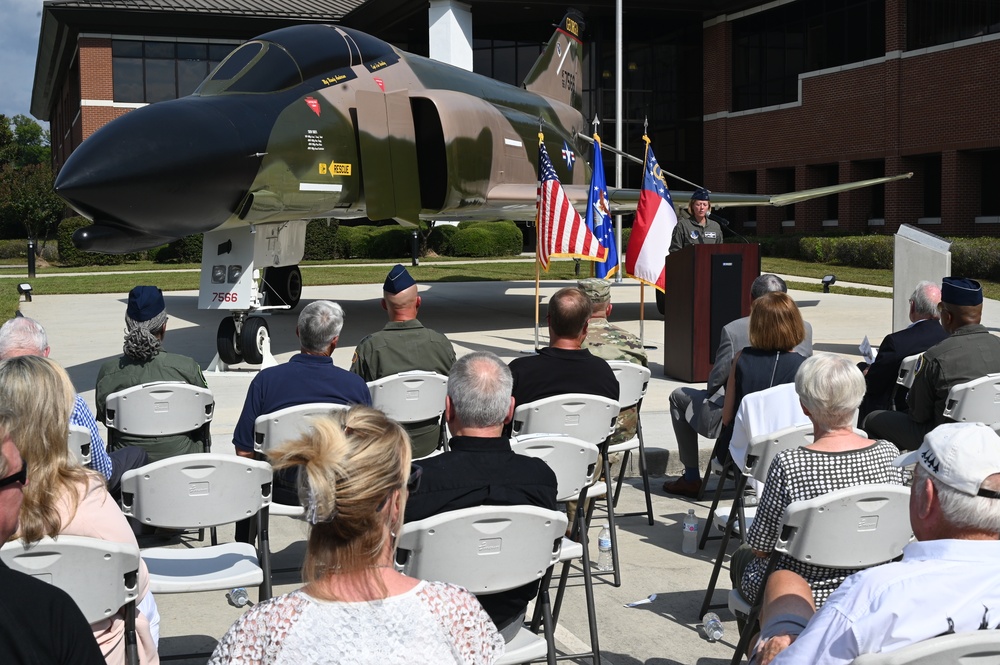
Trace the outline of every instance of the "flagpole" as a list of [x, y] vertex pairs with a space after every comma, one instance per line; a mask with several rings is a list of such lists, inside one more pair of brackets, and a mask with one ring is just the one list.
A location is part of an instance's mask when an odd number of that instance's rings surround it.
[[536, 249], [536, 264], [535, 287], [535, 293], [534, 297], [535, 307], [535, 319], [534, 342], [534, 347], [536, 354], [539, 350], [539, 335], [540, 313], [540, 265], [537, 256], [537, 247]]
[[[645, 283], [640, 281], [640, 317], [639, 321], [640, 325], [640, 344], [644, 346], [644, 314], [645, 310], [644, 303], [644, 291]], [[648, 119], [644, 119], [644, 132], [642, 139], [645, 143], [644, 157], [643, 162], [643, 173], [645, 178], [646, 161], [648, 156], [650, 141], [646, 133]]]

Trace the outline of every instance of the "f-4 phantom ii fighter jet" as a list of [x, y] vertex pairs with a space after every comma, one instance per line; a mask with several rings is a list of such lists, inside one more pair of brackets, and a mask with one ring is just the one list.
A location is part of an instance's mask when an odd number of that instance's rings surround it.
[[[227, 57], [190, 97], [148, 105], [116, 119], [85, 140], [69, 158], [54, 183], [57, 192], [94, 224], [76, 232], [73, 243], [86, 251], [122, 253], [153, 247], [191, 234], [204, 233], [199, 308], [231, 311], [218, 328], [218, 353], [222, 363], [262, 362], [266, 319], [248, 315], [266, 309], [295, 307], [300, 297], [306, 221], [317, 217], [391, 219], [410, 225], [420, 220], [534, 220], [537, 184], [538, 134], [541, 129], [561, 182], [578, 209], [586, 206], [589, 172], [582, 102], [582, 17], [571, 11], [563, 19], [520, 88], [403, 51], [365, 33], [335, 25], [301, 25], [270, 32], [241, 45]], [[796, 198], [781, 202], [765, 195], [712, 194], [714, 206], [783, 204], [888, 180], [883, 179], [785, 195]], [[634, 211], [639, 190], [611, 189], [608, 202], [613, 213]], [[690, 192], [674, 191], [675, 205], [686, 205]]]

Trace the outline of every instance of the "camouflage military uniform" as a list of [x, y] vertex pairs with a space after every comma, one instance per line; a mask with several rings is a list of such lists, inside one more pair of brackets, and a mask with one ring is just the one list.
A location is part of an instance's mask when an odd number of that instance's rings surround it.
[[[638, 338], [627, 331], [610, 323], [607, 319], [594, 317], [589, 320], [587, 336], [582, 346], [590, 350], [591, 354], [609, 361], [624, 360], [647, 367], [647, 356]], [[615, 431], [611, 440], [612, 445], [624, 442], [632, 438], [636, 434], [638, 411], [634, 406], [620, 411]]]

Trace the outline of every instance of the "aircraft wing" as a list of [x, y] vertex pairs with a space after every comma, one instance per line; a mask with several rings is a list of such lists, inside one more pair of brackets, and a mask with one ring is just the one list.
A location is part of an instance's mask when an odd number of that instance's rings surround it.
[[[729, 207], [772, 206], [780, 207], [825, 196], [909, 178], [914, 174], [910, 172], [899, 175], [883, 177], [780, 194], [749, 194], [718, 192], [711, 192], [712, 207], [716, 210]], [[495, 210], [502, 210], [512, 219], [530, 219], [534, 217], [537, 194], [536, 185], [504, 184], [494, 187], [489, 194], [489, 206]], [[608, 199], [612, 214], [623, 214], [635, 211], [641, 190], [608, 188]], [[589, 186], [564, 185], [563, 189], [576, 208], [582, 211], [588, 203]], [[679, 208], [685, 208], [690, 199], [692, 191], [670, 190], [674, 203]]]

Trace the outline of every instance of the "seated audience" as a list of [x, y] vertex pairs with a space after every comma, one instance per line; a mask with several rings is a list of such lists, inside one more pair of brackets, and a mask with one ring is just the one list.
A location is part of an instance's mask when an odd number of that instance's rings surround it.
[[[179, 381], [205, 388], [207, 384], [201, 369], [194, 360], [186, 356], [164, 352], [162, 347], [167, 325], [167, 316], [162, 292], [156, 286], [136, 286], [129, 294], [125, 320], [126, 330], [122, 358], [106, 362], [98, 372], [95, 394], [95, 402], [98, 420], [104, 422], [106, 418], [106, 401], [110, 394], [135, 386], [158, 381]], [[148, 453], [150, 462], [181, 454], [204, 452], [204, 442], [195, 438], [196, 432], [183, 434], [154, 437], [138, 437], [123, 433], [118, 435], [118, 445], [142, 447]]]
[[[390, 270], [384, 283], [381, 304], [388, 317], [388, 322], [383, 329], [366, 337], [358, 344], [352, 360], [351, 371], [369, 382], [406, 371], [418, 370], [435, 372], [447, 376], [456, 358], [452, 344], [445, 335], [424, 326], [417, 318], [422, 302], [416, 283], [404, 266], [397, 264]], [[422, 458], [437, 449], [441, 440], [442, 426], [436, 418], [427, 422], [422, 421], [405, 425], [413, 446], [414, 458]]]
[[781, 384], [792, 383], [805, 358], [793, 350], [804, 338], [804, 326], [799, 310], [789, 295], [779, 292], [773, 292], [764, 295], [752, 302], [749, 326], [750, 346], [739, 351], [734, 358], [726, 389], [722, 420], [723, 426], [713, 453], [716, 459], [724, 461], [728, 455], [735, 417], [744, 396]]
[[1000, 437], [981, 423], [951, 423], [938, 426], [926, 436], [919, 450], [896, 459], [896, 465], [915, 464], [910, 503], [910, 523], [917, 541], [905, 546], [902, 560], [861, 571], [848, 578], [817, 613], [805, 581], [789, 570], [771, 577], [766, 589], [757, 663], [767, 665], [778, 652], [774, 664], [848, 665], [861, 654], [893, 652], [905, 646], [946, 634], [996, 629], [1000, 594]]
[[309, 432], [269, 455], [276, 469], [300, 466], [299, 490], [310, 526], [303, 576], [306, 585], [298, 590], [257, 604], [236, 621], [217, 646], [209, 664], [268, 662], [276, 665], [311, 662], [341, 663], [354, 662], [408, 665], [412, 663], [493, 663], [504, 653], [504, 641], [473, 594], [449, 584], [416, 580], [395, 571], [393, 564], [394, 536], [402, 526], [410, 479], [416, 481], [420, 475], [411, 472], [411, 445], [403, 428], [374, 409], [360, 406], [315, 419]]
[[868, 415], [862, 426], [869, 436], [885, 438], [894, 442], [902, 449], [913, 450], [920, 446], [924, 436], [937, 425], [952, 421], [943, 416], [949, 391], [953, 386], [979, 378], [987, 374], [1000, 372], [1000, 339], [982, 325], [983, 294], [980, 284], [974, 280], [956, 277], [945, 277], [941, 288], [940, 317], [941, 325], [950, 336], [926, 351], [907, 397], [910, 412], [875, 411]]
[[517, 406], [552, 396], [574, 393], [591, 394], [617, 400], [619, 395], [618, 381], [607, 362], [581, 347], [588, 333], [588, 323], [593, 307], [587, 295], [576, 287], [568, 287], [556, 292], [549, 301], [547, 315], [549, 346], [539, 350], [537, 355], [518, 358], [509, 363], [513, 379], [513, 395]]
[[[91, 457], [90, 468], [102, 474], [108, 482], [108, 491], [117, 502], [120, 498], [121, 478], [125, 471], [143, 466], [149, 462], [149, 457], [144, 449], [134, 446], [123, 447], [108, 453], [91, 410], [81, 396], [76, 394], [70, 424], [88, 428], [91, 438]], [[49, 357], [50, 349], [46, 332], [39, 322], [27, 317], [19, 316], [6, 321], [0, 329], [0, 360], [16, 356], [27, 355]]]
[[878, 354], [872, 364], [865, 367], [866, 393], [859, 410], [859, 422], [863, 422], [864, 418], [873, 411], [892, 409], [902, 412], [907, 410], [906, 397], [908, 390], [896, 384], [901, 363], [907, 357], [924, 352], [948, 337], [948, 332], [939, 324], [938, 305], [941, 299], [941, 291], [937, 284], [923, 280], [916, 287], [909, 300], [909, 318], [911, 322], [907, 328], [887, 335], [878, 348]]
[[[419, 460], [423, 471], [418, 489], [409, 496], [405, 513], [405, 522], [417, 521], [444, 512], [483, 505], [532, 505], [553, 510], [557, 507], [557, 481], [554, 473], [544, 461], [512, 453], [509, 440], [501, 435], [504, 425], [511, 420], [514, 408], [511, 373], [499, 358], [490, 352], [475, 352], [458, 359], [450, 372], [444, 417], [453, 436], [449, 442], [449, 452]], [[516, 635], [523, 621], [527, 604], [537, 595], [538, 581], [513, 590], [481, 596], [480, 601], [507, 642]]]
[[[97, 473], [81, 467], [68, 449], [68, 427], [75, 394], [69, 378], [63, 369], [49, 359], [35, 356], [20, 356], [0, 361], [0, 402], [10, 413], [9, 422], [0, 428], [6, 430], [30, 471], [30, 481], [23, 489], [24, 499], [20, 514], [20, 523], [15, 537], [27, 543], [64, 534], [94, 538], [137, 546], [135, 536], [124, 515], [108, 493], [104, 479]], [[135, 610], [140, 662], [157, 663], [156, 628], [159, 618], [152, 595], [148, 590], [149, 580], [145, 564], [140, 561], [138, 580], [138, 606]], [[92, 625], [93, 635], [109, 664], [126, 663], [125, 622], [123, 611]]]
[[[11, 569], [0, 559], [0, 650], [6, 663], [13, 665], [107, 665], [105, 660], [80, 609], [66, 592], [39, 579]], [[18, 528], [18, 517], [29, 475], [27, 467], [5, 430], [11, 419], [10, 411], [0, 411], [0, 543], [8, 541]]]
[[[726, 388], [732, 368], [732, 361], [735, 353], [750, 345], [749, 330], [750, 316], [731, 321], [722, 329], [714, 363], [705, 390], [684, 386], [674, 389], [669, 398], [672, 424], [678, 447], [678, 455], [684, 470], [682, 477], [664, 482], [663, 489], [666, 493], [696, 498], [701, 490], [702, 479], [698, 451], [698, 435], [717, 440], [721, 430]], [[762, 274], [755, 279], [751, 286], [750, 293], [752, 303], [763, 295], [773, 292], [787, 293], [787, 287], [783, 279], [773, 274]], [[812, 330], [809, 322], [803, 322], [805, 338], [793, 349], [805, 358], [812, 354]]]
[[[903, 471], [891, 464], [900, 452], [888, 441], [871, 441], [855, 433], [853, 427], [854, 413], [863, 396], [864, 380], [860, 370], [845, 358], [831, 354], [817, 354], [804, 361], [795, 377], [795, 387], [805, 414], [813, 424], [814, 442], [810, 445], [783, 451], [773, 459], [746, 542], [732, 556], [730, 573], [733, 584], [751, 604], [757, 601], [768, 560], [780, 532], [784, 510], [791, 502], [810, 499], [838, 489], [864, 484], [903, 483]], [[808, 581], [818, 607], [855, 570], [818, 567], [782, 555], [777, 569], [794, 571]]]

